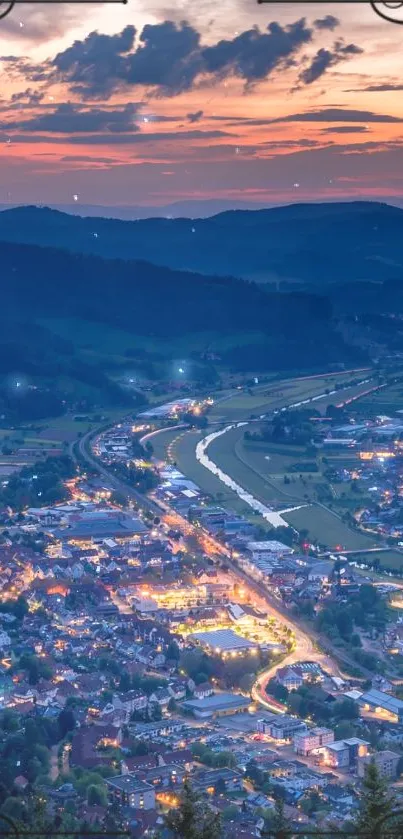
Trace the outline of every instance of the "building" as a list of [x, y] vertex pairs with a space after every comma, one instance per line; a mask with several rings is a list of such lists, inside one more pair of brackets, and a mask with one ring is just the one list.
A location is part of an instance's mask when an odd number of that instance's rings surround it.
[[230, 792], [239, 791], [243, 789], [243, 778], [242, 773], [226, 768], [211, 770], [201, 770], [195, 775], [191, 785], [200, 792], [206, 792], [210, 794], [214, 794], [220, 790]]
[[186, 777], [186, 770], [184, 766], [179, 764], [163, 764], [149, 770], [148, 769], [145, 775], [145, 781], [159, 791], [167, 788], [182, 787]]
[[204, 699], [212, 695], [214, 691], [212, 685], [208, 682], [204, 682], [194, 688], [194, 699]]
[[197, 632], [188, 636], [188, 641], [196, 641], [204, 648], [208, 651], [223, 655], [224, 656], [234, 653], [243, 654], [241, 653], [257, 651], [257, 645], [239, 635], [233, 629], [222, 629], [203, 632]]
[[111, 803], [115, 803], [133, 808], [148, 810], [155, 809], [155, 791], [152, 785], [138, 778], [133, 774], [126, 774], [107, 779], [106, 782]]
[[305, 723], [299, 719], [284, 714], [278, 715], [273, 715], [270, 717], [263, 718], [257, 721], [257, 730], [258, 732], [269, 736], [277, 741], [282, 742], [291, 741], [296, 734], [308, 731]]
[[272, 559], [273, 557], [277, 557], [289, 555], [293, 553], [293, 548], [278, 541], [274, 540], [267, 541], [258, 541], [260, 542], [252, 541], [247, 543], [247, 555], [254, 561], [260, 559]]
[[48, 529], [56, 539], [67, 541], [98, 541], [110, 537], [128, 539], [133, 536], [138, 536], [147, 532], [147, 528], [139, 518], [122, 512], [101, 511], [86, 512], [79, 515], [70, 517], [68, 526], [64, 528]]
[[354, 737], [344, 740], [336, 741], [327, 745], [323, 748], [324, 762], [328, 765], [336, 768], [347, 769], [357, 766], [358, 759], [365, 757], [368, 753], [368, 742]]
[[140, 723], [135, 723], [130, 728], [131, 733], [137, 738], [144, 740], [150, 740], [167, 737], [184, 730], [185, 725], [185, 721], [181, 719], [163, 718], [162, 720], [154, 722]]
[[220, 716], [235, 714], [247, 711], [251, 702], [250, 698], [229, 693], [216, 694], [202, 699], [192, 699], [181, 703], [183, 708], [192, 712], [194, 716], [200, 719], [205, 719]]
[[304, 681], [302, 674], [299, 668], [289, 667], [283, 667], [278, 670], [276, 674], [276, 681], [284, 687], [289, 691], [296, 690], [301, 687]]
[[371, 712], [391, 722], [403, 722], [403, 701], [395, 697], [371, 687], [370, 690], [362, 694], [358, 701], [360, 706], [363, 711]]
[[298, 755], [307, 756], [312, 752], [322, 747], [330, 744], [334, 742], [334, 733], [331, 729], [319, 727], [317, 727], [304, 732], [300, 732], [295, 735], [294, 740], [294, 750]]
[[359, 758], [357, 766], [358, 770], [358, 776], [362, 778], [365, 774], [365, 770], [369, 763], [374, 762], [382, 778], [389, 779], [395, 779], [397, 776], [398, 766], [401, 756], [397, 753], [389, 750], [385, 750], [376, 753]]

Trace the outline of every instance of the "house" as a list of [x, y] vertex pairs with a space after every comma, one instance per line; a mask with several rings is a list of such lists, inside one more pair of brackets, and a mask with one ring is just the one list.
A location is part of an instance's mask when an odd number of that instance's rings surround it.
[[168, 691], [170, 695], [175, 701], [179, 701], [186, 698], [186, 682], [180, 679], [174, 679], [169, 681], [168, 687]]
[[115, 694], [113, 698], [113, 705], [116, 710], [122, 710], [124, 713], [125, 721], [128, 722], [132, 714], [137, 711], [142, 711], [146, 709], [148, 705], [148, 697], [140, 690], [131, 690], [123, 694]]
[[99, 750], [106, 746], [117, 746], [120, 744], [122, 737], [120, 728], [109, 724], [82, 726], [79, 730], [74, 733], [70, 757], [70, 762], [72, 766], [78, 766], [89, 769], [99, 765], [109, 765], [110, 759]]
[[163, 687], [159, 687], [151, 694], [149, 698], [149, 702], [155, 704], [159, 705], [160, 708], [163, 708], [167, 706], [172, 697], [168, 689]]
[[144, 781], [133, 774], [126, 774], [110, 778], [105, 781], [107, 786], [110, 802], [121, 805], [142, 810], [150, 810], [155, 809], [155, 791], [152, 785]]
[[276, 676], [276, 681], [284, 687], [289, 691], [296, 690], [301, 687], [304, 681], [301, 671], [298, 667], [282, 667], [277, 671]]
[[212, 685], [208, 682], [203, 682], [196, 686], [193, 693], [195, 699], [204, 699], [208, 697], [213, 695], [214, 691]]
[[351, 791], [344, 786], [337, 784], [329, 784], [326, 788], [326, 796], [332, 805], [340, 806], [349, 808], [353, 805], [355, 797]]
[[142, 723], [136, 723], [130, 727], [130, 732], [137, 738], [144, 740], [153, 740], [163, 737], [167, 737], [173, 734], [183, 731], [186, 722], [182, 719], [174, 719], [170, 718], [154, 722]]

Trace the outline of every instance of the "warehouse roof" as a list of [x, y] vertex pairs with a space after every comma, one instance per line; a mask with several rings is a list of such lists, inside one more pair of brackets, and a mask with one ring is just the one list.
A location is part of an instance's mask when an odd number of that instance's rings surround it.
[[361, 703], [380, 707], [390, 712], [398, 715], [403, 713], [403, 701], [395, 697], [373, 688], [361, 695], [359, 702]]
[[255, 649], [256, 645], [247, 639], [239, 635], [231, 629], [224, 629], [222, 630], [215, 630], [203, 632], [197, 632], [190, 635], [188, 640], [197, 640], [201, 645], [214, 649], [219, 652], [240, 651], [250, 649]]

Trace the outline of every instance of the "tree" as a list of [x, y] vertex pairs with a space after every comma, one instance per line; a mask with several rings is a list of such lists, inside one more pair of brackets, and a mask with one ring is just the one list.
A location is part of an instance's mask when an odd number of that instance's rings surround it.
[[274, 815], [272, 823], [273, 832], [277, 839], [286, 839], [287, 834], [291, 833], [291, 825], [289, 821], [285, 816], [284, 811], [284, 800], [281, 798], [277, 798], [275, 802]]
[[222, 817], [224, 821], [230, 821], [234, 820], [237, 816], [239, 812], [238, 806], [234, 805], [230, 805], [224, 809], [222, 813]]
[[208, 807], [192, 789], [188, 781], [185, 781], [182, 795], [178, 808], [174, 811], [170, 811], [165, 817], [165, 822], [167, 827], [173, 834], [176, 839], [220, 839], [221, 833], [220, 817], [212, 812]]
[[391, 830], [391, 823], [388, 824], [388, 817], [392, 816], [395, 803], [393, 797], [389, 795], [386, 783], [381, 777], [373, 759], [366, 768], [363, 783], [363, 792], [360, 804], [359, 814], [355, 826], [365, 839], [382, 839], [388, 829]]
[[74, 730], [75, 726], [75, 717], [73, 711], [70, 709], [63, 709], [60, 713], [58, 717], [58, 721], [61, 738], [64, 738], [68, 732]]
[[87, 788], [87, 801], [90, 806], [94, 805], [99, 806], [106, 807], [108, 802], [107, 792], [105, 786], [92, 784]]
[[131, 687], [131, 681], [129, 673], [127, 671], [123, 671], [121, 675], [118, 688], [121, 693], [125, 693], [129, 691]]

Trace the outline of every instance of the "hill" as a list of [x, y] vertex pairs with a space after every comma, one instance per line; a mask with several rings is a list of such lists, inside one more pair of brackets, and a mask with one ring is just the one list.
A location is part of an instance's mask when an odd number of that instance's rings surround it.
[[109, 259], [117, 258], [143, 260], [175, 269], [224, 276], [230, 275], [266, 282], [286, 281], [322, 287], [330, 283], [362, 280], [377, 281], [403, 279], [403, 209], [375, 202], [353, 202], [349, 203], [299, 204], [265, 210], [240, 210], [224, 212], [210, 218], [194, 219], [151, 218], [133, 221], [75, 216], [46, 208], [20, 207], [0, 212], [0, 240], [19, 243], [58, 247], [78, 253], [97, 255]]
[[133, 397], [115, 383], [129, 367], [142, 371], [147, 378], [168, 377], [169, 367], [178, 355], [178, 345], [191, 358], [193, 382], [205, 383], [215, 381], [216, 369], [205, 354], [213, 347], [215, 354], [220, 347], [217, 364], [236, 370], [280, 370], [313, 368], [342, 361], [353, 362], [364, 360], [361, 352], [347, 346], [336, 329], [329, 300], [318, 295], [299, 293], [269, 293], [258, 285], [229, 277], [206, 276], [177, 271], [137, 261], [111, 260], [54, 249], [0, 242], [1, 286], [2, 306], [0, 316], [0, 372], [4, 381], [25, 375], [33, 382], [46, 380], [48, 388], [62, 390], [66, 379], [70, 382], [71, 398], [76, 400], [82, 383], [95, 390], [99, 401], [107, 400], [128, 405]]

